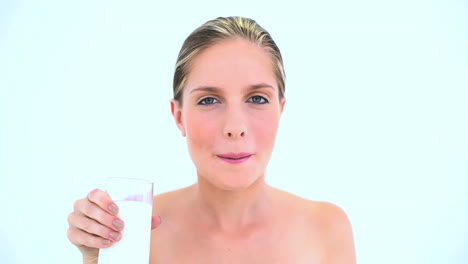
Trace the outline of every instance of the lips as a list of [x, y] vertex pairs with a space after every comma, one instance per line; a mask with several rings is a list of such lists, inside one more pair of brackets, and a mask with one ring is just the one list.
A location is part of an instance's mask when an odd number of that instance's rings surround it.
[[248, 160], [253, 154], [249, 153], [224, 153], [226, 154], [221, 154], [217, 155], [217, 157], [226, 162], [233, 164], [237, 164], [242, 163]]

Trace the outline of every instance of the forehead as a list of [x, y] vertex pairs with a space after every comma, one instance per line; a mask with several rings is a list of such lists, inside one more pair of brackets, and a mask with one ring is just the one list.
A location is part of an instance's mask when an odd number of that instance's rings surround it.
[[277, 85], [273, 69], [272, 61], [268, 53], [261, 47], [244, 39], [232, 39], [220, 42], [208, 48], [196, 56], [191, 63], [185, 89], [187, 92], [199, 86], [210, 86], [224, 88], [240, 88], [262, 83], [269, 84], [277, 89]]

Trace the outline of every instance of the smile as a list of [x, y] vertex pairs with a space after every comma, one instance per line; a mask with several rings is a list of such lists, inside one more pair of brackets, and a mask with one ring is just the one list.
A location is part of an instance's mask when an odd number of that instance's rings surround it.
[[248, 160], [253, 154], [247, 153], [225, 153], [227, 154], [223, 154], [217, 155], [217, 157], [226, 162], [232, 164], [237, 164], [242, 163]]

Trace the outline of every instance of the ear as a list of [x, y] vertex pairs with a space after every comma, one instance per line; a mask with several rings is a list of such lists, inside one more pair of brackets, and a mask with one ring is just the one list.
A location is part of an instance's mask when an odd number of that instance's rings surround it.
[[182, 116], [182, 110], [180, 106], [179, 108], [179, 104], [176, 100], [172, 99], [170, 102], [171, 108], [171, 112], [173, 116], [177, 126], [181, 132], [184, 137], [186, 136], [185, 125], [184, 127]]
[[280, 102], [280, 113], [282, 114], [284, 110], [284, 107], [286, 102], [286, 98], [283, 97]]

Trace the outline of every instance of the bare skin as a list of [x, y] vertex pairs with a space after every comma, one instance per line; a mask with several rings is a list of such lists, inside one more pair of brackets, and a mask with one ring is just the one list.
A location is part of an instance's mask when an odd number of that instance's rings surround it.
[[[199, 183], [186, 188], [156, 196], [154, 200], [154, 214], [161, 215], [163, 221], [161, 226], [152, 231], [151, 264], [180, 263], [309, 263], [345, 264], [355, 263], [354, 248], [351, 227], [347, 217], [341, 209], [329, 203], [309, 201], [268, 186], [261, 177], [253, 186], [254, 190], [245, 190], [255, 196], [255, 201], [249, 198], [240, 202], [237, 197], [214, 203], [213, 200], [205, 200], [199, 190], [203, 188]], [[228, 214], [233, 212], [229, 220]], [[233, 213], [237, 209], [238, 214]]]
[[[295, 263], [351, 264], [356, 262], [351, 226], [345, 213], [338, 207], [330, 203], [310, 201], [272, 187], [266, 184], [262, 176], [247, 190], [231, 193], [232, 197], [221, 200], [211, 200], [201, 192], [214, 186], [202, 181], [189, 187], [155, 196], [151, 240], [151, 264], [180, 263]], [[98, 263], [99, 248], [106, 248], [120, 240], [120, 231], [125, 227], [113, 225], [113, 221], [120, 219], [106, 209], [113, 203], [104, 191], [94, 189], [87, 197], [76, 202], [74, 212], [70, 214], [68, 237], [82, 252], [84, 264]], [[108, 234], [115, 231], [118, 235], [115, 239]]]
[[[172, 99], [171, 109], [175, 122], [181, 133], [186, 138], [190, 155], [197, 169], [198, 180], [196, 184], [183, 189], [159, 195], [154, 198], [153, 227], [151, 238], [151, 264], [182, 263], [293, 263], [355, 264], [354, 248], [351, 227], [346, 214], [338, 207], [329, 203], [309, 201], [271, 187], [265, 183], [264, 174], [273, 149], [280, 118], [285, 104], [285, 99], [280, 97], [270, 57], [261, 47], [242, 39], [232, 39], [215, 44], [195, 57], [183, 93], [183, 105]], [[124, 223], [117, 216], [116, 206], [103, 191], [94, 190], [85, 198], [77, 201], [69, 219], [68, 238], [82, 251], [84, 264], [97, 263], [99, 248], [109, 247], [120, 240]]]

